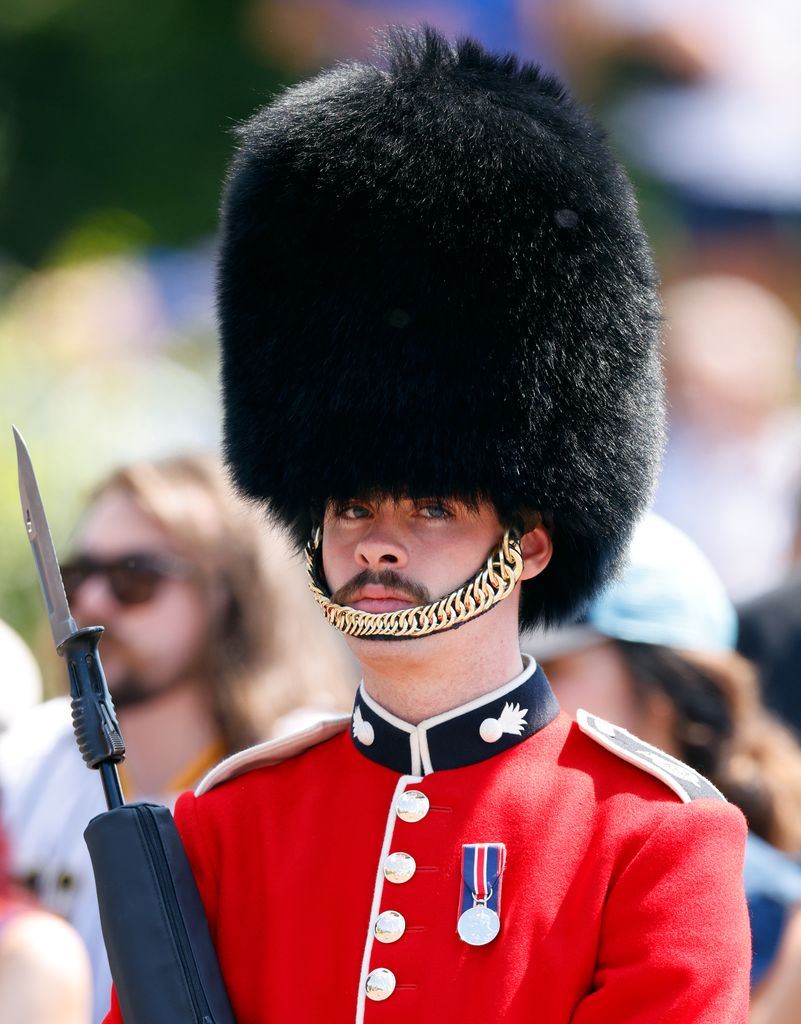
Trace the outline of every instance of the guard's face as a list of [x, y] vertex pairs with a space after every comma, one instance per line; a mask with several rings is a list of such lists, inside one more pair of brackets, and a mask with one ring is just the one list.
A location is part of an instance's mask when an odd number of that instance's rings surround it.
[[505, 533], [493, 506], [483, 503], [473, 510], [458, 502], [355, 499], [341, 506], [329, 505], [325, 516], [322, 553], [324, 573], [334, 601], [366, 612], [381, 613], [430, 603], [447, 595], [474, 575]]
[[[101, 642], [101, 653], [110, 690], [118, 708], [137, 701], [196, 673], [209, 621], [209, 600], [190, 564], [173, 550], [160, 525], [149, 519], [126, 493], [113, 491], [103, 495], [89, 511], [81, 529], [76, 547], [79, 556], [87, 556], [93, 568], [70, 595], [71, 610], [80, 626], [101, 624], [107, 629]], [[137, 556], [130, 561], [143, 571], [126, 578], [122, 565], [129, 556]], [[144, 570], [160, 568], [164, 571], [147, 576]]]

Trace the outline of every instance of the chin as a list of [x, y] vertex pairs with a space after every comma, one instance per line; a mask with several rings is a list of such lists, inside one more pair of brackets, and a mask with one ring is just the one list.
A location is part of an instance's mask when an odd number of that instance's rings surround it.
[[415, 638], [383, 639], [356, 638], [346, 637], [346, 641], [354, 657], [363, 665], [377, 670], [385, 667], [389, 670], [402, 666], [423, 670], [435, 660], [439, 660], [444, 657], [457, 659], [465, 656], [464, 641], [470, 636], [472, 623], [467, 623], [458, 628]]
[[345, 636], [345, 640], [352, 653], [359, 661], [372, 664], [380, 661], [397, 662], [416, 658], [421, 654], [425, 654], [430, 651], [434, 642], [442, 638], [443, 634], [432, 634], [428, 636], [413, 638], [370, 638]]
[[345, 637], [346, 642], [357, 660], [374, 666], [380, 661], [399, 663], [440, 656], [448, 650], [453, 657], [468, 656], [467, 652], [475, 649], [476, 645], [495, 647], [501, 637], [508, 636], [518, 643], [518, 614], [516, 603], [503, 602], [486, 612], [456, 627], [415, 638], [380, 639]]

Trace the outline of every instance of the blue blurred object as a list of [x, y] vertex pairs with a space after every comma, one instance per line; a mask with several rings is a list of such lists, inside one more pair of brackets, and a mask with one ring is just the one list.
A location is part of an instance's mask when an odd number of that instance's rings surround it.
[[736, 639], [736, 613], [720, 579], [711, 564], [696, 545], [680, 530], [655, 514], [649, 514], [636, 528], [631, 544], [628, 562], [620, 578], [602, 593], [588, 609], [585, 623], [598, 633], [610, 638], [665, 646], [688, 650], [725, 651], [733, 649]]
[[792, 860], [754, 834], [749, 832], [747, 843], [744, 870], [744, 881], [752, 934], [753, 956], [751, 978], [752, 987], [761, 980], [774, 958], [779, 945], [789, 912], [801, 903], [801, 867]]
[[550, 67], [555, 63], [547, 32], [541, 25], [542, 16], [538, 11], [547, 7], [546, 0], [530, 0], [524, 5], [517, 0], [429, 0], [424, 6], [415, 0], [345, 0], [345, 6], [365, 9], [375, 16], [375, 25], [405, 23], [415, 24], [423, 20], [442, 29], [448, 36], [459, 37], [467, 35], [478, 40], [489, 49], [514, 52], [524, 59], [536, 61]]

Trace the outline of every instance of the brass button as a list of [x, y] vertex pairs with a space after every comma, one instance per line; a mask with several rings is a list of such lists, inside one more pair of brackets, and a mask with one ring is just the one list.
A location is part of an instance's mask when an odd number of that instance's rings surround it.
[[404, 933], [406, 927], [406, 923], [403, 915], [395, 911], [389, 910], [380, 914], [375, 923], [374, 929], [374, 933], [377, 940], [382, 943], [387, 944], [393, 943], [400, 939]]
[[396, 980], [394, 974], [389, 970], [385, 968], [376, 968], [367, 975], [365, 988], [367, 997], [374, 1001], [383, 1001], [391, 996], [396, 986]]
[[396, 852], [387, 856], [384, 862], [383, 869], [385, 878], [391, 883], [400, 884], [407, 882], [414, 875], [416, 868], [416, 864], [414, 858], [410, 855], [404, 852]]
[[428, 797], [422, 792], [415, 790], [408, 790], [400, 794], [397, 802], [396, 811], [399, 818], [410, 823], [419, 821], [427, 815], [430, 805]]

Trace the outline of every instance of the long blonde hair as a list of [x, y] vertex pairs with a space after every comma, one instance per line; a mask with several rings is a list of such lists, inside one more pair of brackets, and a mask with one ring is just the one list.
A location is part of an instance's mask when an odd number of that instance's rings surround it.
[[356, 683], [355, 667], [340, 639], [321, 617], [307, 589], [300, 561], [278, 530], [235, 495], [218, 461], [210, 456], [189, 455], [133, 464], [115, 471], [94, 490], [93, 501], [112, 490], [126, 494], [167, 534], [177, 552], [192, 560], [219, 594], [202, 663], [211, 706], [228, 753], [270, 736], [278, 718], [305, 707], [332, 712], [350, 710]]

